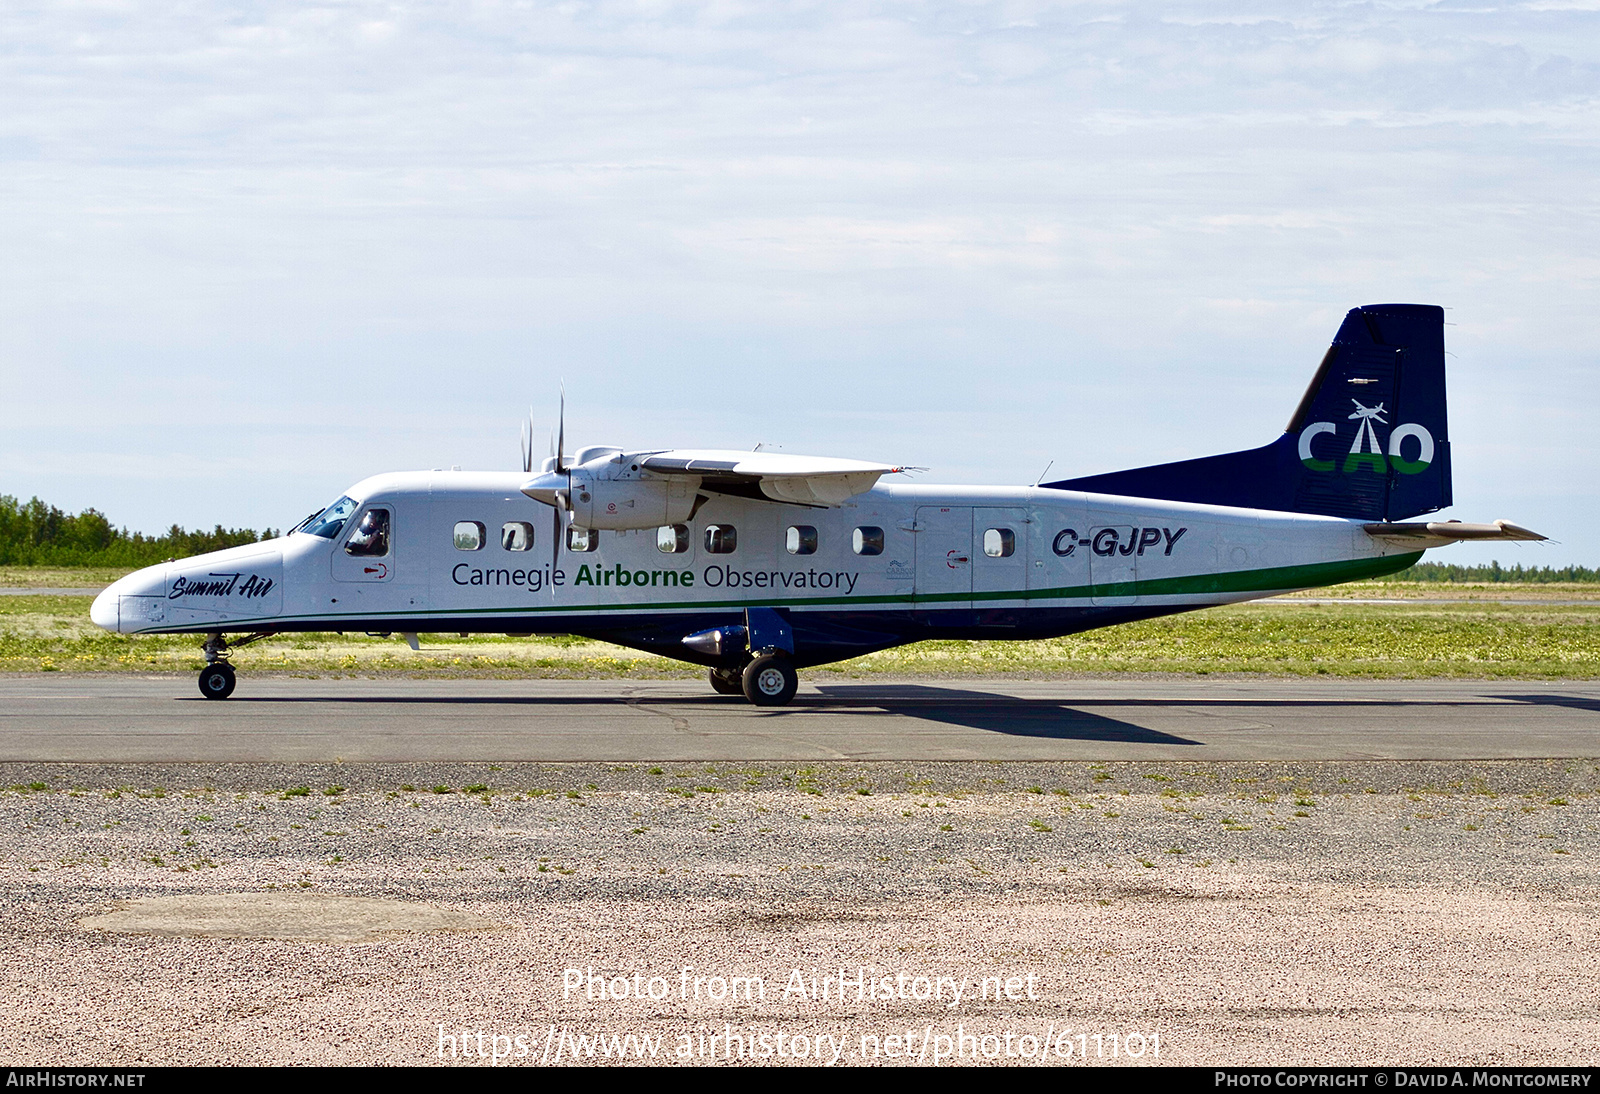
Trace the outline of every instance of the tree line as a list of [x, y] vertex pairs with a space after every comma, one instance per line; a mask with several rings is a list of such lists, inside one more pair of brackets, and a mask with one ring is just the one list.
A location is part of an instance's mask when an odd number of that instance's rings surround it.
[[1504, 568], [1497, 560], [1487, 565], [1465, 566], [1427, 562], [1419, 563], [1405, 570], [1376, 580], [1388, 582], [1499, 583], [1590, 583], [1600, 581], [1600, 570], [1579, 566], [1553, 567], [1525, 567], [1520, 564]]
[[175, 524], [164, 535], [152, 536], [113, 526], [106, 516], [94, 508], [72, 515], [35, 497], [23, 504], [11, 495], [0, 495], [0, 565], [137, 567], [273, 538], [279, 533], [269, 528], [259, 533], [250, 529], [227, 529], [219, 525], [210, 531], [184, 529]]

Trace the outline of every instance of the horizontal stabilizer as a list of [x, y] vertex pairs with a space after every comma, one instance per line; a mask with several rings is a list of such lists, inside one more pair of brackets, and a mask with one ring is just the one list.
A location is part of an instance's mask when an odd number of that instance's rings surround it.
[[1400, 545], [1418, 547], [1442, 546], [1461, 541], [1544, 541], [1548, 537], [1506, 520], [1497, 520], [1489, 524], [1454, 521], [1443, 522], [1371, 523], [1362, 526], [1370, 536]]

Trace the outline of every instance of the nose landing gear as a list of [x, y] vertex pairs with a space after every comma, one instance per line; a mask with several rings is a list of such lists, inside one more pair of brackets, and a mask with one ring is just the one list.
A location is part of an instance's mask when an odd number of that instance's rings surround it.
[[226, 699], [234, 692], [236, 684], [236, 672], [227, 659], [231, 650], [270, 636], [277, 632], [262, 632], [250, 635], [231, 644], [221, 632], [211, 632], [202, 648], [208, 664], [199, 673], [198, 683], [201, 694], [208, 699]]

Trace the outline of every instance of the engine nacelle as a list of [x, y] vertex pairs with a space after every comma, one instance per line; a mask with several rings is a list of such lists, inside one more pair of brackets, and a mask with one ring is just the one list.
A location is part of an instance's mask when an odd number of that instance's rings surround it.
[[572, 523], [584, 528], [616, 530], [645, 529], [686, 522], [693, 508], [699, 479], [694, 478], [598, 480], [575, 470], [572, 477], [569, 499]]

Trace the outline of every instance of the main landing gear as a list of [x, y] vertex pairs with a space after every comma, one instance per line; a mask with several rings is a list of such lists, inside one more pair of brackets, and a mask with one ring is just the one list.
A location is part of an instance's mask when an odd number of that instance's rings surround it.
[[789, 703], [797, 692], [798, 675], [788, 654], [781, 651], [767, 651], [751, 659], [743, 669], [714, 668], [709, 671], [709, 681], [714, 691], [721, 695], [733, 696], [742, 695], [757, 706], [780, 706]]
[[794, 664], [795, 643], [792, 630], [785, 618], [775, 609], [763, 607], [747, 607], [743, 626], [729, 624], [696, 632], [683, 638], [682, 643], [700, 654], [720, 659], [722, 664], [709, 670], [709, 679], [713, 690], [722, 695], [743, 695], [753, 704], [760, 706], [780, 706], [790, 703], [797, 691], [798, 677]]
[[199, 691], [206, 699], [226, 699], [234, 692], [236, 684], [236, 672], [227, 659], [231, 650], [270, 636], [277, 632], [264, 632], [253, 634], [231, 644], [221, 632], [212, 632], [202, 647], [207, 663], [198, 676]]
[[798, 685], [798, 676], [790, 657], [781, 651], [769, 651], [754, 657], [745, 668], [742, 675], [742, 690], [748, 700], [758, 706], [784, 706], [794, 698]]
[[721, 695], [735, 696], [743, 694], [742, 674], [736, 670], [717, 668], [712, 668], [709, 673], [710, 683], [714, 691]]

